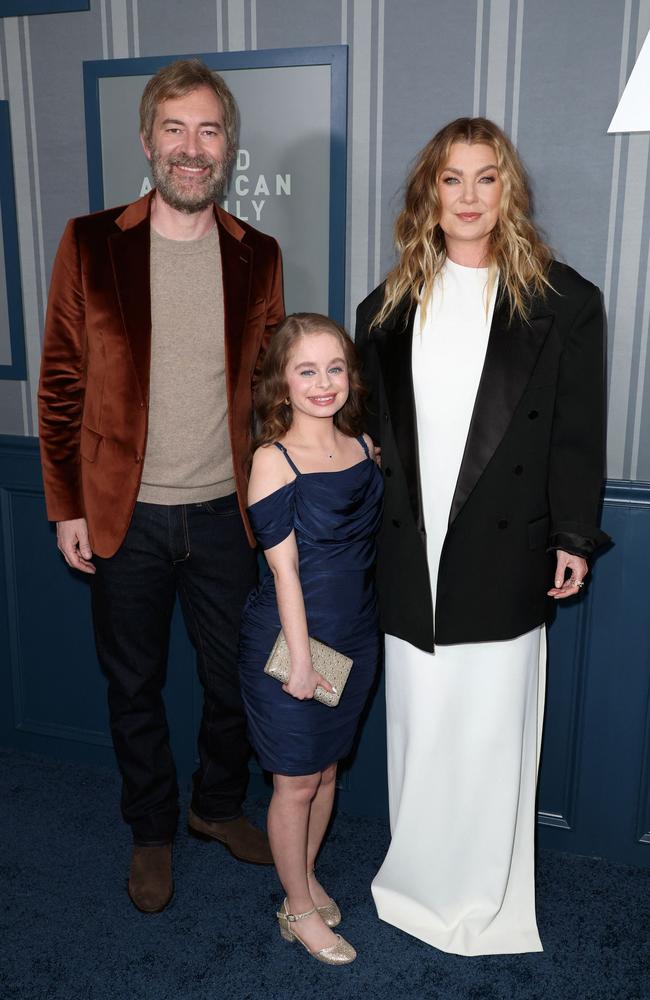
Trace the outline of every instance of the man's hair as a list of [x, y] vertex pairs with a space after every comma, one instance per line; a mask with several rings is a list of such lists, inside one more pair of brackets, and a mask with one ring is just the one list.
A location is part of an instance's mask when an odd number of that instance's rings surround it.
[[234, 97], [222, 77], [197, 58], [178, 60], [162, 68], [147, 82], [140, 103], [140, 127], [142, 135], [147, 146], [151, 145], [154, 122], [159, 104], [166, 100], [182, 97], [202, 86], [209, 87], [222, 104], [224, 115], [224, 127], [227, 145], [227, 161], [231, 163], [237, 147], [239, 120], [238, 110]]

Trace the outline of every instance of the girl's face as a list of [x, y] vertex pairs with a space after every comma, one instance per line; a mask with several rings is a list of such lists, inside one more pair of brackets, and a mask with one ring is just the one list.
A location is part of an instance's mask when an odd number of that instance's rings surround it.
[[348, 398], [349, 390], [348, 369], [342, 345], [338, 337], [328, 331], [304, 335], [297, 341], [290, 353], [285, 372], [288, 394], [294, 413], [302, 413], [312, 417], [331, 417], [342, 408]]

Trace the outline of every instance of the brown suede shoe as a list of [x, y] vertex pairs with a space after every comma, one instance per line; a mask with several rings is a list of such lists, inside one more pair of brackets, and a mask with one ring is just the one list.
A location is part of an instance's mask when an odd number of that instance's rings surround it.
[[251, 824], [245, 816], [241, 816], [233, 820], [225, 821], [210, 821], [204, 820], [198, 816], [190, 809], [188, 815], [188, 834], [203, 840], [215, 840], [225, 845], [233, 856], [239, 860], [257, 864], [274, 864], [268, 840], [266, 833]]
[[174, 887], [172, 877], [172, 849], [171, 844], [159, 846], [134, 845], [128, 887], [128, 893], [133, 903], [142, 913], [157, 913], [163, 910], [172, 898]]

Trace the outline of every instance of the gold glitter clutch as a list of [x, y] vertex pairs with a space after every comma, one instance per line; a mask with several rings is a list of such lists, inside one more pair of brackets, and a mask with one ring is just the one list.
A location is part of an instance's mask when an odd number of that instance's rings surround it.
[[[315, 670], [333, 686], [335, 692], [329, 692], [319, 685], [314, 692], [314, 699], [327, 706], [334, 707], [338, 704], [354, 661], [318, 640], [309, 638], [312, 663]], [[264, 672], [285, 685], [288, 681], [290, 673], [290, 654], [284, 634], [281, 629], [264, 668]]]

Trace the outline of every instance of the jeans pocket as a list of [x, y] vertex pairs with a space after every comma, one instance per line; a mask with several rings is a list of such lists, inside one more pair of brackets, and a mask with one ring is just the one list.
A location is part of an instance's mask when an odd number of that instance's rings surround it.
[[225, 496], [206, 501], [200, 502], [194, 505], [197, 509], [202, 509], [211, 514], [221, 517], [232, 516], [238, 514], [239, 510], [236, 492]]

